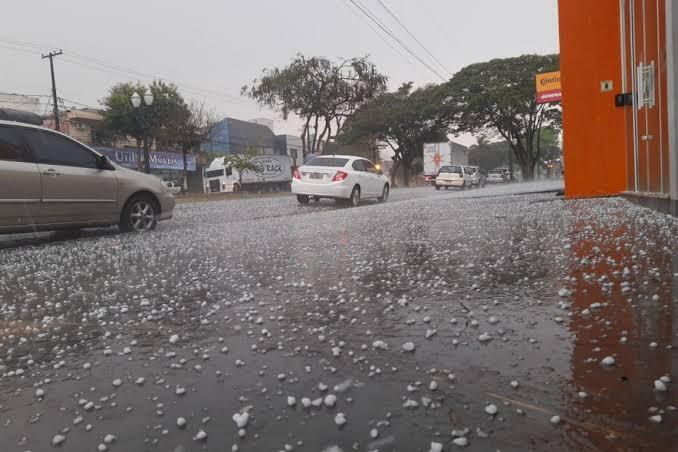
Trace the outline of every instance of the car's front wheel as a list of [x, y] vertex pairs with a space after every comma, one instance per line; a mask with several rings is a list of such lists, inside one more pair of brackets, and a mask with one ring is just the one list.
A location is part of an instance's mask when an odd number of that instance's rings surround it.
[[309, 203], [310, 201], [310, 197], [306, 195], [297, 195], [297, 200], [299, 203], [300, 204], [305, 205]]
[[435, 185], [436, 190], [440, 190], [441, 187], [439, 185]]
[[352, 191], [349, 200], [349, 204], [353, 207], [355, 207], [359, 205], [360, 201], [360, 188], [357, 186], [355, 186]]
[[378, 198], [378, 201], [382, 203], [387, 201], [389, 196], [389, 187], [386, 183], [383, 188], [381, 197]]
[[157, 226], [159, 210], [157, 203], [151, 196], [142, 194], [132, 197], [126, 204], [121, 215], [119, 227], [122, 232], [144, 232], [153, 230]]

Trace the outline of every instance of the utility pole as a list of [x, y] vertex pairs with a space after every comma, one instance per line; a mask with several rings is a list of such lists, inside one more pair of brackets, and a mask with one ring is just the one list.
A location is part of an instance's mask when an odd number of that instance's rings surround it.
[[55, 129], [60, 132], [60, 125], [56, 87], [53, 62], [53, 58], [63, 54], [62, 49], [58, 52], [51, 52], [46, 55], [42, 55], [41, 58], [49, 58], [50, 64], [51, 77], [52, 85], [53, 107], [54, 116], [55, 120]]

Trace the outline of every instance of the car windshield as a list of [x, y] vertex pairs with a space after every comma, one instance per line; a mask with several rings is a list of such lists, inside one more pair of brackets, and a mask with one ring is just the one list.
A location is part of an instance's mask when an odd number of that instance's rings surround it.
[[224, 175], [224, 169], [217, 169], [219, 170], [214, 170], [206, 171], [205, 174], [206, 177], [209, 178], [219, 177]]
[[312, 160], [303, 166], [329, 167], [335, 167], [339, 168], [343, 167], [347, 164], [349, 160], [345, 158], [325, 157], [317, 157]]

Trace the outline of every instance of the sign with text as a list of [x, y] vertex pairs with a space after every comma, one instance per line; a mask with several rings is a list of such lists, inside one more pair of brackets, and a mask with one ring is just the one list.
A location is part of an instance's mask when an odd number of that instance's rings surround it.
[[561, 75], [559, 70], [555, 72], [536, 74], [536, 81], [537, 103], [541, 104], [544, 103], [556, 102], [561, 101], [562, 97], [561, 82]]
[[[106, 156], [118, 165], [132, 169], [138, 169], [140, 164], [139, 161], [143, 156], [143, 152], [131, 149], [123, 149], [100, 147], [94, 147], [95, 150]], [[150, 163], [151, 169], [170, 170], [183, 170], [183, 154], [157, 151], [149, 151]], [[192, 154], [187, 154], [187, 170], [192, 172], [196, 170], [196, 157]]]

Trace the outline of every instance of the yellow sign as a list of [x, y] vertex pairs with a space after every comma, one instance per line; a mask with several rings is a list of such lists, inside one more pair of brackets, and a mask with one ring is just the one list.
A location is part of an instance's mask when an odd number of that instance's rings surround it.
[[561, 78], [560, 71], [556, 71], [558, 72], [554, 72], [539, 74], [537, 74], [536, 79], [536, 84], [537, 92], [548, 91], [553, 91], [561, 89]]
[[561, 100], [562, 95], [561, 90], [561, 75], [559, 70], [555, 72], [536, 74], [536, 80], [537, 102], [540, 103], [556, 102]]

